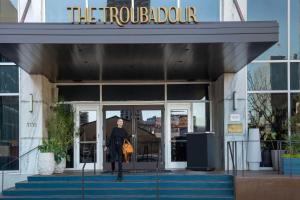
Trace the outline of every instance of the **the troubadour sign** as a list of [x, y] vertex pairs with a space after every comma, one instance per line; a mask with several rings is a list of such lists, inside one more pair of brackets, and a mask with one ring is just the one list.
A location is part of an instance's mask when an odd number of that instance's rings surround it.
[[[168, 23], [173, 24], [178, 23], [182, 24], [187, 23], [198, 23], [196, 12], [196, 8], [193, 6], [182, 8], [172, 7], [166, 8], [168, 7], [160, 7], [156, 8], [152, 7], [149, 9], [146, 7], [139, 7], [135, 8], [121, 7], [122, 8], [114, 7], [108, 7], [98, 8], [92, 7], [88, 8], [74, 7], [69, 7], [68, 9], [71, 13], [71, 23], [75, 23], [82, 24], [80, 23], [89, 24], [96, 24], [96, 22], [109, 23], [115, 23], [120, 26], [124, 26], [124, 25], [129, 23], [134, 24], [151, 24], [149, 23], [157, 24], [161, 24]], [[102, 20], [100, 20], [100, 16], [102, 16]]]

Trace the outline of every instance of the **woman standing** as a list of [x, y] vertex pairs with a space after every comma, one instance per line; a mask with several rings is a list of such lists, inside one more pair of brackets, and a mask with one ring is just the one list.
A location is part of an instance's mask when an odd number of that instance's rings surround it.
[[123, 177], [122, 172], [122, 146], [124, 142], [124, 140], [128, 138], [128, 134], [124, 128], [123, 127], [123, 119], [119, 118], [117, 121], [117, 127], [114, 127], [111, 133], [108, 145], [109, 148], [111, 165], [112, 172], [114, 172], [115, 168], [115, 163], [117, 160], [118, 164], [118, 172], [117, 181], [122, 181]]

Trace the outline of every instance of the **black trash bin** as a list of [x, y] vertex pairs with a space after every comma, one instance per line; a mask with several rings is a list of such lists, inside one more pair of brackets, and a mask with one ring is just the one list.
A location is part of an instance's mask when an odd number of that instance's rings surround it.
[[214, 160], [214, 133], [212, 132], [193, 132], [187, 134], [187, 169], [193, 170], [206, 171], [211, 171], [215, 169]]

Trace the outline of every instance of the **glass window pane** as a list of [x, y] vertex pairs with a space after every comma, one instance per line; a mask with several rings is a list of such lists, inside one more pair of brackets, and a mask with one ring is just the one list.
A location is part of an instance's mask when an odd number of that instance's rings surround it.
[[11, 62], [11, 61], [2, 55], [0, 53], [0, 62]]
[[173, 6], [177, 7], [177, 0], [150, 0], [150, 6], [153, 7], [163, 7], [161, 6], [169, 7]]
[[293, 116], [296, 114], [294, 113], [298, 113], [300, 112], [299, 108], [300, 102], [300, 93], [294, 93], [292, 94], [291, 95], [291, 115]]
[[267, 90], [286, 90], [287, 88], [287, 64], [285, 63], [254, 63], [256, 64], [252, 64], [248, 65], [248, 90], [252, 91]]
[[276, 60], [287, 59], [287, 0], [248, 0], [248, 21], [258, 21], [275, 20], [279, 22], [279, 42], [272, 47], [260, 56], [259, 55], [258, 59], [269, 60]]
[[86, 162], [89, 163], [96, 162], [96, 151], [97, 153], [96, 144], [97, 138], [96, 140], [97, 130], [97, 115], [96, 117], [97, 112], [95, 111], [81, 111], [79, 112], [80, 120], [80, 162], [82, 163]]
[[18, 22], [18, 0], [1, 0], [0, 3], [0, 22]]
[[107, 6], [110, 7], [116, 7], [120, 8], [124, 6], [127, 7], [129, 7], [130, 9], [131, 5], [131, 0], [107, 0]]
[[18, 67], [16, 66], [0, 66], [0, 93], [18, 93], [19, 91], [19, 78]]
[[193, 103], [192, 105], [193, 123], [193, 132], [203, 132], [210, 131], [210, 103], [206, 103], [202, 102], [204, 103]]
[[81, 85], [77, 86], [58, 86], [58, 97], [64, 101], [99, 101], [100, 99], [100, 87], [96, 85]]
[[184, 8], [189, 6], [193, 6], [196, 8], [198, 21], [202, 22], [205, 21], [220, 21], [220, 14], [219, 16], [220, 11], [219, 7], [220, 1], [218, 0], [181, 0], [181, 7]]
[[159, 157], [159, 150], [161, 145], [162, 131], [162, 126], [161, 121], [162, 117], [161, 114], [161, 110], [137, 110], [137, 116], [136, 120], [137, 125], [136, 129], [137, 139], [137, 143], [136, 152], [137, 162], [157, 162], [157, 161]]
[[300, 59], [300, 0], [291, 0], [291, 59]]
[[102, 97], [103, 101], [113, 101], [140, 100], [149, 101], [156, 100], [160, 101], [164, 100], [164, 85], [105, 85], [101, 88], [103, 89]]
[[299, 90], [300, 88], [300, 63], [291, 63], [290, 76], [290, 82], [291, 82], [290, 84], [291, 90]]
[[167, 88], [167, 99], [170, 100], [207, 100], [209, 99], [208, 90], [208, 85], [204, 84], [183, 84], [185, 85], [179, 84], [175, 84], [173, 85], [168, 85]]
[[186, 161], [186, 135], [188, 131], [188, 110], [182, 109], [176, 109], [172, 110], [171, 111], [171, 117], [170, 115], [171, 123], [171, 161]]
[[[5, 97], [1, 96], [0, 99], [0, 167], [7, 163], [13, 160], [19, 156], [19, 97]], [[18, 161], [12, 163], [5, 167], [5, 170], [19, 170], [19, 165]]]
[[248, 121], [249, 127], [259, 127], [262, 141], [267, 134], [274, 133], [276, 134], [276, 140], [283, 140], [287, 133], [287, 115], [288, 111], [287, 98], [287, 94], [275, 94], [265, 93], [263, 94], [248, 94]]
[[85, 0], [45, 0], [45, 16], [46, 22], [70, 22], [71, 20], [71, 11], [68, 11], [67, 9], [68, 7], [77, 6], [82, 7], [80, 8], [85, 8]]

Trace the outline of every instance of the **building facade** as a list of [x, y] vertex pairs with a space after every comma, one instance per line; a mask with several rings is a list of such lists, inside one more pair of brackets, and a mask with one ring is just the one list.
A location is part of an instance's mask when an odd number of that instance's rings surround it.
[[[31, 23], [54, 26], [58, 23], [70, 24], [71, 14], [66, 8], [74, 6], [98, 8], [108, 6], [123, 7], [170, 7], [183, 8], [194, 5], [199, 22], [199, 29], [210, 29], [210, 23], [202, 26], [201, 22], [222, 23], [226, 29], [226, 22], [267, 21], [277, 21], [279, 25], [279, 42], [274, 45], [260, 46], [254, 55], [248, 67], [241, 67], [237, 70], [210, 71], [209, 67], [222, 63], [214, 60], [202, 64], [201, 59], [216, 53], [214, 58], [233, 66], [245, 56], [242, 51], [251, 52], [251, 43], [237, 45], [245, 38], [235, 41], [228, 36], [228, 46], [223, 42], [223, 54], [217, 52], [221, 48], [204, 44], [198, 45], [187, 37], [188, 42], [165, 42], [168, 36], [159, 42], [154, 42], [135, 44], [134, 38], [130, 38], [133, 43], [116, 44], [94, 42], [87, 36], [83, 39], [89, 41], [70, 44], [65, 37], [60, 44], [48, 43], [44, 46], [24, 44], [11, 52], [6, 51], [6, 43], [2, 41], [0, 69], [0, 142], [1, 154], [0, 165], [9, 162], [20, 155], [27, 155], [5, 167], [7, 180], [3, 184], [8, 187], [32, 174], [37, 174], [37, 165], [38, 151], [36, 147], [42, 143], [42, 139], [47, 137], [46, 121], [49, 112], [57, 100], [61, 98], [68, 104], [72, 104], [76, 110], [75, 119], [76, 126], [84, 130], [76, 140], [69, 154], [71, 159], [67, 163], [67, 170], [80, 170], [84, 162], [88, 162], [87, 168], [92, 169], [95, 161], [98, 170], [109, 170], [109, 156], [103, 149], [117, 118], [122, 117], [125, 122], [125, 127], [132, 138], [135, 150], [130, 162], [124, 168], [133, 169], [153, 169], [158, 161], [163, 169], [182, 169], [186, 167], [186, 134], [190, 132], [213, 132], [215, 138], [214, 157], [216, 170], [223, 170], [227, 168], [227, 152], [226, 145], [228, 141], [248, 140], [248, 125], [260, 127], [261, 135], [276, 132], [279, 140], [292, 133], [286, 123], [296, 110], [300, 85], [299, 76], [299, 0], [151, 0], [147, 1], [127, 0], [74, 0], [70, 1], [54, 0], [2, 0], [0, 4], [0, 22]], [[122, 27], [113, 26], [111, 34], [120, 30], [135, 29], [129, 24]], [[238, 168], [246, 167], [246, 161], [239, 153]], [[73, 25], [77, 31], [91, 26], [83, 25]], [[271, 167], [266, 161], [260, 167]], [[150, 33], [152, 25], [147, 23], [148, 28]], [[241, 130], [231, 131], [234, 126]], [[99, 15], [99, 20], [103, 20], [103, 15]], [[229, 58], [240, 58], [233, 61]], [[256, 42], [264, 42], [266, 38]]]

